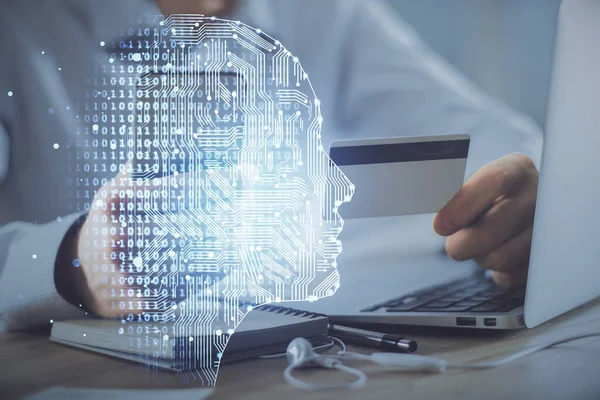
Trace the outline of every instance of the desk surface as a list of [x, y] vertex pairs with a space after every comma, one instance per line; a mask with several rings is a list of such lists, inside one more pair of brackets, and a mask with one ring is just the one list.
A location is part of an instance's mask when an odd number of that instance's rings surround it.
[[[310, 398], [325, 399], [343, 398], [348, 399], [380, 398], [425, 399], [437, 398], [452, 399], [549, 399], [600, 399], [600, 336], [571, 343], [535, 354], [513, 364], [492, 370], [466, 371], [453, 371], [438, 375], [390, 372], [373, 365], [358, 365], [368, 373], [369, 381], [363, 390], [310, 392]], [[51, 343], [47, 339], [48, 333], [11, 334], [0, 336], [0, 399], [18, 398], [52, 386], [62, 386], [135, 389], [200, 387], [201, 383], [192, 381], [186, 386], [179, 375], [165, 372], [146, 371], [138, 365]], [[534, 329], [503, 333], [469, 332], [410, 328], [411, 337], [419, 340], [421, 354], [442, 356], [453, 361], [479, 360], [489, 356], [506, 354], [529, 346], [576, 334], [600, 331], [600, 301], [596, 301]], [[222, 366], [214, 399], [242, 398], [247, 399], [283, 398], [287, 400], [306, 398], [308, 393], [289, 386], [281, 377], [286, 360], [257, 360]], [[304, 379], [323, 383], [343, 380], [344, 376], [332, 371], [308, 370], [297, 373]]]

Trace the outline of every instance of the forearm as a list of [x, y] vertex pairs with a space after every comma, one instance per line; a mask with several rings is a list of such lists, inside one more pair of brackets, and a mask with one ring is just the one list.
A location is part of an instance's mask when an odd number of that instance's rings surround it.
[[[59, 283], [55, 284], [55, 268], [57, 261], [64, 262], [68, 256], [59, 255], [65, 236], [81, 215], [72, 215], [61, 220], [45, 224], [12, 223], [0, 228], [0, 331], [29, 329], [49, 324], [50, 319], [62, 319], [80, 316], [82, 312], [77, 306], [69, 303], [59, 294], [58, 287], [62, 293], [68, 293], [69, 284], [66, 275], [58, 273]], [[77, 297], [67, 295], [72, 303]]]

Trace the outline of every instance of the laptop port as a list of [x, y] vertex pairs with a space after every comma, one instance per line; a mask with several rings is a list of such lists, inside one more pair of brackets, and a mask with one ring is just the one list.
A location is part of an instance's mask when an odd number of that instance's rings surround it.
[[457, 316], [456, 321], [457, 326], [476, 326], [476, 318], [474, 317], [458, 317]]
[[492, 327], [497, 325], [497, 322], [496, 318], [484, 318], [484, 325]]

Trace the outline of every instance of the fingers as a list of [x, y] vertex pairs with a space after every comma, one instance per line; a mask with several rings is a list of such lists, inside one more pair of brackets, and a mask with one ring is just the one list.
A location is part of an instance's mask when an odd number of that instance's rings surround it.
[[90, 311], [99, 316], [105, 318], [119, 317], [130, 314], [137, 315], [152, 311], [156, 312], [158, 311], [162, 312], [166, 311], [165, 307], [161, 307], [161, 303], [155, 299], [135, 296], [116, 296], [114, 297], [110, 297], [100, 298], [95, 302], [93, 307]]
[[527, 267], [529, 263], [531, 242], [532, 240], [533, 226], [530, 226], [519, 234], [508, 241], [499, 247], [482, 256], [474, 259], [482, 268], [493, 270], [507, 274], [514, 273]]
[[434, 229], [440, 235], [449, 236], [446, 245], [447, 254], [453, 259], [461, 261], [473, 258], [482, 267], [493, 271], [494, 280], [500, 285], [512, 287], [522, 285], [526, 282], [537, 192], [538, 173], [532, 161], [522, 154], [512, 154], [487, 165], [469, 179], [458, 194], [440, 211], [434, 220]]
[[475, 173], [464, 185], [461, 189], [440, 211], [436, 216], [433, 223], [434, 231], [443, 236], [449, 236], [472, 223], [500, 197], [509, 197], [529, 182], [533, 177], [537, 178], [537, 172], [532, 162], [525, 156], [521, 154], [512, 154], [492, 162]]
[[501, 286], [508, 288], [516, 288], [525, 286], [527, 281], [528, 270], [527, 266], [510, 274], [496, 271], [492, 272], [492, 277], [495, 283]]
[[130, 188], [146, 188], [149, 190], [155, 190], [165, 186], [173, 186], [179, 183], [183, 183], [192, 179], [199, 179], [205, 171], [204, 170], [182, 173], [174, 171], [167, 176], [168, 172], [163, 176], [155, 178], [149, 178], [145, 177], [139, 172], [134, 172], [131, 160], [128, 160], [111, 181], [109, 185], [112, 190], [118, 190]]
[[515, 236], [520, 237], [522, 231], [533, 224], [535, 208], [535, 194], [528, 191], [518, 196], [501, 200], [481, 217], [476, 223], [453, 234], [448, 238], [446, 245], [447, 254], [453, 259], [460, 261], [483, 256], [499, 248], [507, 241]]
[[[130, 167], [126, 164], [125, 168], [120, 171], [110, 182], [98, 191], [91, 206], [92, 211], [110, 211], [117, 213], [134, 210], [128, 207], [128, 202], [135, 206], [142, 205], [152, 208], [156, 206], [162, 208], [162, 204], [175, 204], [188, 197], [193, 193], [197, 194], [197, 190], [191, 191], [195, 187], [199, 188], [203, 186], [205, 172], [202, 171], [171, 175], [158, 178], [146, 179], [132, 175]], [[109, 207], [112, 203], [117, 207]]]
[[153, 310], [157, 311], [166, 308], [158, 302], [161, 298], [161, 291], [153, 290], [149, 279], [142, 276], [136, 276], [115, 272], [109, 273], [96, 273], [88, 278], [87, 287], [88, 296], [87, 306], [89, 310], [95, 314], [106, 318], [130, 314], [135, 315]]

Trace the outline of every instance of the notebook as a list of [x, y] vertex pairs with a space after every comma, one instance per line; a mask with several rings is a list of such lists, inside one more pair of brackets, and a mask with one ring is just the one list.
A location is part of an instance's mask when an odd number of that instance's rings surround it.
[[[153, 324], [130, 322], [124, 324], [120, 321], [88, 318], [75, 320], [55, 321], [52, 327], [50, 340], [62, 344], [107, 355], [171, 370], [183, 370], [192, 369], [206, 361], [206, 356], [194, 344], [203, 342], [206, 346], [207, 341], [175, 335], [168, 336], [163, 332], [173, 332], [177, 330], [173, 323]], [[264, 355], [284, 353], [290, 341], [297, 337], [306, 337], [315, 347], [328, 342], [329, 319], [325, 315], [301, 311], [275, 305], [265, 305], [253, 309], [244, 319], [233, 335], [224, 334], [208, 342], [216, 343], [212, 349], [204, 350], [212, 353], [208, 356], [216, 363], [225, 363], [246, 360]]]

